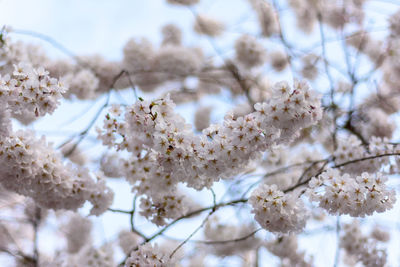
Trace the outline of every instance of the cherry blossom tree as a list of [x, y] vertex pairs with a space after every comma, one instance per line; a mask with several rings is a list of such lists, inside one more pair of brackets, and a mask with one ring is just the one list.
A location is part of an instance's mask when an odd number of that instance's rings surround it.
[[[200, 0], [167, 0], [168, 5], [192, 15], [192, 30], [202, 45], [188, 45], [179, 25], [169, 24], [161, 26], [159, 44], [135, 35], [123, 46], [121, 59], [112, 61], [101, 55], [75, 55], [50, 37], [4, 25], [0, 33], [0, 256], [12, 266], [272, 266], [388, 266], [399, 253], [390, 247], [390, 239], [399, 229], [385, 221], [396, 206], [397, 176], [400, 170], [400, 147], [397, 138], [397, 115], [400, 105], [400, 3], [380, 0], [376, 2], [394, 7], [392, 14], [378, 14], [386, 27], [376, 29], [372, 19], [371, 0], [242, 0], [249, 9], [246, 19], [252, 22], [252, 27], [237, 30], [231, 21], [224, 21], [223, 16], [211, 16]], [[64, 141], [53, 143], [52, 137], [35, 132], [32, 126], [41, 121], [54, 123], [62, 106], [88, 102], [99, 107], [92, 119], [82, 114], [83, 130], [64, 135]], [[99, 242], [92, 221], [105, 217], [126, 222], [124, 229], [103, 229], [115, 233], [113, 239]], [[53, 58], [43, 47], [15, 38], [19, 34], [41, 39], [67, 54], [65, 58]], [[335, 238], [327, 248], [332, 258], [324, 261], [320, 259], [313, 242], [321, 232]], [[46, 235], [58, 235], [60, 242], [52, 250], [43, 245]], [[119, 196], [129, 203], [130, 209], [119, 207], [113, 200]], [[121, 187], [129, 187], [130, 194], [123, 197]], [[221, 1], [228, 11], [230, 1]], [[219, 106], [209, 99], [225, 102]], [[234, 39], [225, 37], [233, 32]], [[88, 146], [96, 152], [88, 152]]]

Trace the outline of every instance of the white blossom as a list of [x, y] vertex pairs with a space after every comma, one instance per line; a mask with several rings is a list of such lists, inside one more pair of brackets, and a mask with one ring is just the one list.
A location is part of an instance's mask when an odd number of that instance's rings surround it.
[[194, 23], [194, 29], [197, 33], [207, 35], [213, 37], [215, 37], [221, 35], [221, 34], [224, 29], [224, 25], [219, 21], [206, 15], [200, 14], [196, 17], [195, 25]]
[[68, 252], [72, 254], [79, 252], [81, 248], [90, 242], [91, 237], [90, 236], [91, 232], [92, 224], [90, 220], [81, 216], [77, 214], [73, 214], [69, 219], [68, 223], [66, 224], [64, 229], [67, 239]]
[[375, 212], [383, 212], [392, 208], [396, 199], [394, 190], [389, 189], [385, 183], [388, 179], [380, 173], [372, 174], [364, 172], [359, 176], [353, 177], [348, 174], [341, 175], [337, 169], [329, 169], [317, 177], [312, 178], [309, 184], [308, 195], [311, 201], [318, 202], [320, 207], [335, 215], [347, 214], [353, 217], [363, 217], [367, 215], [371, 215]]
[[146, 243], [138, 248], [137, 250], [132, 252], [129, 258], [126, 260], [125, 265], [127, 267], [152, 266], [163, 267], [175, 266], [177, 262], [177, 258], [173, 257], [172, 258], [167, 255], [163, 254], [156, 243], [153, 247], [150, 243]]
[[361, 262], [365, 266], [369, 267], [378, 266], [385, 266], [387, 262], [387, 254], [385, 250], [381, 249], [377, 246], [377, 242], [373, 239], [366, 236], [362, 234], [358, 221], [353, 221], [352, 223], [343, 225], [344, 230], [340, 240], [340, 247], [344, 249], [346, 253], [354, 257], [355, 257], [356, 261]]
[[235, 43], [235, 47], [236, 55], [237, 60], [245, 66], [250, 68], [251, 67], [259, 66], [264, 63], [266, 55], [265, 48], [258, 42], [256, 38], [248, 35], [243, 35], [237, 39]]
[[54, 152], [51, 146], [47, 144], [44, 137], [38, 140], [34, 136], [31, 132], [18, 131], [12, 135], [0, 139], [0, 160], [1, 164], [0, 173], [0, 183], [7, 189], [23, 195], [31, 197], [42, 207], [54, 209], [68, 209], [75, 210], [83, 205], [87, 199], [93, 204], [92, 213], [98, 215], [106, 210], [112, 201], [113, 193], [102, 181], [95, 182], [86, 168], [63, 165], [60, 154]]
[[271, 186], [264, 184], [254, 190], [248, 202], [252, 205], [253, 210], [252, 211], [255, 215], [255, 219], [263, 228], [276, 233], [289, 233], [300, 232], [305, 227], [307, 216], [307, 212], [301, 199], [299, 199], [297, 195], [293, 193], [288, 193], [286, 194], [281, 191], [274, 185]]

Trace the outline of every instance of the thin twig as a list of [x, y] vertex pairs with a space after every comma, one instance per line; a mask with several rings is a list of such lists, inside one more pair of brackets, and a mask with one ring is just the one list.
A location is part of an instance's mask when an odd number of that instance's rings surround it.
[[198, 227], [182, 242], [173, 250], [169, 257], [172, 258], [175, 253], [185, 244], [205, 225], [209, 218], [215, 211], [214, 209], [210, 211], [206, 217]]
[[336, 227], [336, 239], [337, 245], [335, 255], [334, 261], [334, 265], [332, 266], [336, 267], [338, 266], [340, 257], [340, 228], [341, 230], [340, 223], [340, 216], [337, 216]]
[[135, 231], [134, 221], [134, 217], [136, 208], [136, 204], [137, 196], [136, 194], [133, 199], [133, 205], [132, 209], [130, 213], [130, 219], [131, 231]]
[[[69, 156], [74, 152], [78, 145], [82, 142], [101, 114], [102, 112], [109, 104], [110, 99], [111, 95], [111, 91], [108, 91], [106, 99], [104, 103], [99, 109], [96, 114], [85, 129], [81, 132], [79, 133], [78, 138], [78, 139], [74, 144], [64, 155], [64, 157], [68, 157]], [[114, 87], [116, 82], [126, 73], [123, 69], [119, 74], [115, 76], [112, 82], [109, 87], [109, 88], [113, 88]], [[68, 143], [72, 141], [75, 137], [71, 137], [60, 145], [58, 148], [59, 149], [64, 146]]]

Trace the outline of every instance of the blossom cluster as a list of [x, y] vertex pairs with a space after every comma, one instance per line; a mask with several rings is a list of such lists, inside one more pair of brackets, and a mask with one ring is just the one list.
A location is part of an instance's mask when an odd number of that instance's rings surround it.
[[326, 209], [329, 213], [337, 215], [347, 214], [354, 217], [363, 217], [366, 215], [371, 215], [375, 212], [383, 212], [392, 208], [396, 198], [394, 190], [388, 188], [386, 184], [387, 178], [380, 173], [372, 174], [364, 172], [360, 175], [355, 177], [348, 174], [341, 175], [339, 170], [335, 169], [329, 169], [320, 175], [311, 179], [307, 191], [310, 200], [318, 202], [320, 207]]
[[140, 241], [141, 241], [139, 236], [136, 234], [132, 232], [127, 230], [124, 230], [120, 232], [118, 236], [119, 245], [124, 253], [127, 255], [129, 255], [135, 248], [139, 246]]
[[133, 251], [126, 261], [125, 263], [125, 267], [153, 266], [161, 267], [165, 267], [174, 266], [177, 262], [178, 259], [175, 257], [170, 257], [162, 252], [158, 247], [157, 244], [153, 247], [149, 242], [145, 244], [140, 246], [137, 250]]
[[289, 3], [295, 13], [298, 28], [306, 33], [311, 34], [317, 23], [319, 14], [324, 14], [322, 21], [334, 29], [340, 29], [349, 24], [353, 23], [357, 25], [362, 24], [364, 17], [364, 13], [362, 10], [365, 0], [343, 1], [338, 0], [328, 1], [316, 1], [315, 3], [305, 0], [291, 0]]
[[106, 186], [104, 181], [100, 180], [96, 182], [91, 176], [87, 169], [70, 165], [64, 165], [60, 154], [55, 153], [52, 147], [46, 143], [44, 138], [37, 140], [32, 132], [25, 132], [21, 130], [0, 139], [0, 160], [1, 164], [0, 173], [0, 183], [7, 189], [32, 198], [43, 207], [54, 209], [68, 209], [75, 210], [83, 205], [86, 200], [89, 200], [93, 205], [91, 213], [98, 215], [106, 210], [112, 202], [113, 194]]
[[265, 229], [271, 232], [280, 233], [289, 233], [300, 232], [305, 226], [307, 218], [307, 211], [302, 200], [295, 194], [286, 194], [277, 189], [276, 185], [270, 185], [263, 184], [253, 191], [249, 201], [252, 207], [252, 211], [255, 215], [255, 220]]
[[49, 77], [49, 73], [42, 68], [33, 68], [29, 63], [19, 63], [18, 65], [14, 65], [14, 70], [11, 75], [9, 74], [0, 77], [0, 99], [3, 109], [9, 112], [15, 117], [19, 118], [23, 122], [29, 122], [37, 117], [52, 113], [58, 105], [63, 93], [65, 93], [67, 89], [57, 79]]
[[298, 241], [296, 235], [291, 234], [280, 237], [274, 239], [266, 242], [265, 247], [274, 255], [280, 258], [282, 262], [282, 266], [292, 266], [305, 267], [309, 267], [313, 266], [312, 261], [306, 258], [305, 253], [298, 250]]
[[356, 262], [361, 262], [364, 266], [368, 267], [379, 266], [386, 266], [387, 260], [387, 254], [385, 250], [379, 247], [379, 240], [370, 237], [363, 234], [361, 231], [358, 221], [353, 221], [355, 222], [349, 224], [345, 224], [343, 233], [340, 239], [340, 247], [345, 250], [348, 257], [352, 257]]
[[[72, 254], [67, 260], [67, 262], [61, 262], [56, 266], [62, 267], [66, 266], [77, 267], [85, 266], [92, 267], [106, 267], [115, 266], [113, 255], [113, 251], [110, 244], [106, 244], [98, 248], [88, 245], [84, 247], [76, 254]], [[49, 266], [54, 266], [53, 264]]]
[[236, 57], [238, 61], [246, 67], [249, 68], [261, 65], [265, 61], [266, 53], [265, 48], [258, 42], [256, 38], [248, 35], [243, 35], [235, 41], [235, 45]]
[[279, 29], [278, 17], [274, 9], [271, 4], [266, 1], [258, 0], [249, 0], [249, 3], [256, 13], [258, 21], [258, 23], [261, 29], [262, 35], [266, 37], [269, 37], [274, 34], [278, 33]]
[[[341, 164], [352, 161], [356, 161], [356, 162], [349, 164], [341, 166], [341, 171], [352, 174], [359, 174], [362, 172], [366, 172], [373, 173], [380, 170], [384, 166], [389, 164], [389, 159], [386, 157], [380, 157], [380, 155], [387, 153], [394, 153], [398, 150], [394, 145], [390, 144], [387, 138], [373, 137], [369, 140], [368, 148], [362, 144], [361, 140], [355, 136], [351, 135], [346, 139], [338, 139], [337, 149], [333, 154], [335, 157], [335, 163], [340, 166]], [[371, 157], [371, 159], [367, 160], [360, 160], [361, 159]]]
[[196, 18], [196, 23], [195, 21], [194, 29], [197, 33], [206, 35], [214, 37], [220, 35], [224, 28], [223, 24], [217, 20], [205, 15], [198, 15]]
[[37, 140], [33, 132], [20, 130], [16, 132], [12, 131], [10, 116], [14, 116], [18, 119], [30, 121], [36, 117], [43, 116], [54, 111], [58, 105], [59, 101], [66, 89], [58, 80], [50, 77], [48, 72], [41, 68], [34, 68], [29, 64], [21, 63], [14, 66], [14, 70], [11, 75], [0, 76], [0, 101], [2, 105], [2, 133], [0, 137], [0, 160], [1, 164], [0, 173], [0, 182], [4, 188], [26, 196], [32, 197], [40, 206], [55, 209], [68, 209], [75, 210], [83, 205], [86, 200], [90, 200], [93, 205], [92, 214], [98, 215], [106, 210], [112, 201], [113, 194], [106, 186], [104, 181], [95, 181], [86, 168], [63, 164], [61, 156], [53, 151], [52, 146], [48, 144], [44, 138]]
[[80, 251], [84, 246], [90, 242], [92, 225], [91, 221], [87, 218], [82, 217], [77, 214], [73, 214], [69, 219], [68, 223], [65, 226], [64, 230], [66, 234], [67, 240], [67, 249], [70, 254], [74, 254]]
[[[255, 231], [255, 224], [241, 224], [237, 225], [229, 224], [224, 224], [220, 222], [219, 218], [214, 217], [208, 221], [204, 228], [204, 235], [206, 239], [215, 243], [209, 247], [210, 252], [216, 255], [221, 256], [237, 255], [244, 252], [253, 250], [260, 245], [261, 241], [257, 237], [253, 236], [247, 236]], [[225, 242], [230, 240], [234, 240], [231, 242]]]
[[155, 224], [159, 226], [167, 224], [166, 219], [171, 218], [177, 218], [186, 214], [188, 210], [188, 206], [184, 200], [183, 196], [173, 194], [169, 195], [154, 196], [151, 198], [146, 198], [148, 197], [141, 198], [140, 206], [141, 210], [140, 214], [147, 218]]
[[181, 116], [174, 112], [174, 104], [168, 97], [153, 101], [140, 100], [123, 112], [119, 107], [113, 107], [106, 116], [103, 129], [98, 129], [99, 137], [105, 145], [121, 150], [126, 150], [134, 154], [124, 165], [126, 179], [132, 183], [137, 192], [154, 198], [153, 203], [162, 196], [170, 196], [174, 194], [177, 183], [182, 182], [198, 190], [211, 187], [216, 180], [227, 179], [244, 169], [250, 161], [259, 157], [260, 153], [273, 145], [290, 141], [294, 139], [301, 128], [308, 127], [320, 119], [322, 112], [320, 107], [319, 96], [309, 88], [308, 84], [304, 82], [295, 82], [293, 89], [285, 82], [277, 83], [274, 89], [274, 96], [267, 102], [259, 103], [254, 106], [256, 111], [243, 117], [235, 118], [231, 115], [226, 115], [223, 125], [213, 125], [203, 130], [202, 135], [195, 135]]

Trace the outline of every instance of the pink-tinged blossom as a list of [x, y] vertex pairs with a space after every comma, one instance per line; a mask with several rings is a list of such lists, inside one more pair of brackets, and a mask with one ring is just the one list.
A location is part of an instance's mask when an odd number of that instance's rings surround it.
[[308, 216], [307, 211], [302, 200], [294, 193], [285, 193], [277, 189], [275, 185], [268, 186], [270, 185], [263, 184], [253, 191], [249, 201], [252, 207], [252, 211], [255, 215], [255, 220], [266, 230], [276, 233], [291, 233], [300, 232], [305, 226]]
[[[289, 142], [297, 136], [299, 130], [315, 123], [321, 118], [322, 112], [318, 95], [310, 89], [307, 83], [296, 81], [292, 89], [286, 82], [277, 83], [273, 89], [274, 95], [267, 102], [255, 104], [255, 112], [235, 119], [227, 114], [222, 125], [213, 125], [203, 130], [203, 135], [197, 135], [193, 133], [190, 126], [174, 110], [175, 105], [168, 97], [150, 102], [143, 100], [137, 101], [133, 106], [127, 107], [122, 115], [113, 116], [109, 113], [105, 118], [103, 129], [98, 129], [99, 137], [105, 145], [126, 150], [132, 153], [132, 157], [124, 162], [125, 177], [134, 187], [135, 191], [150, 197], [142, 204], [147, 217], [157, 214], [152, 220], [160, 217], [158, 211], [151, 212], [152, 206], [159, 207], [160, 200], [164, 197], [168, 200], [175, 193], [177, 183], [181, 182], [198, 190], [211, 187], [213, 183], [221, 179], [228, 179], [245, 168], [251, 161], [259, 157], [262, 152], [272, 145]], [[168, 217], [173, 218], [183, 213], [183, 211], [170, 213]], [[164, 206], [178, 208], [171, 203]], [[157, 219], [157, 223], [164, 222]]]
[[375, 212], [381, 213], [392, 208], [396, 200], [395, 191], [386, 185], [387, 177], [380, 173], [372, 174], [365, 172], [358, 176], [352, 176], [348, 174], [341, 174], [339, 170], [335, 169], [329, 169], [320, 175], [311, 179], [307, 193], [311, 201], [318, 203], [320, 207], [326, 210], [331, 214], [336, 215], [340, 215], [347, 214], [353, 217], [364, 217], [367, 215], [371, 215]]
[[145, 244], [140, 246], [137, 250], [133, 251], [125, 263], [125, 267], [153, 266], [162, 267], [176, 266], [178, 258], [174, 257], [169, 257], [169, 255], [164, 254], [160, 249], [156, 243], [153, 247], [149, 242]]

